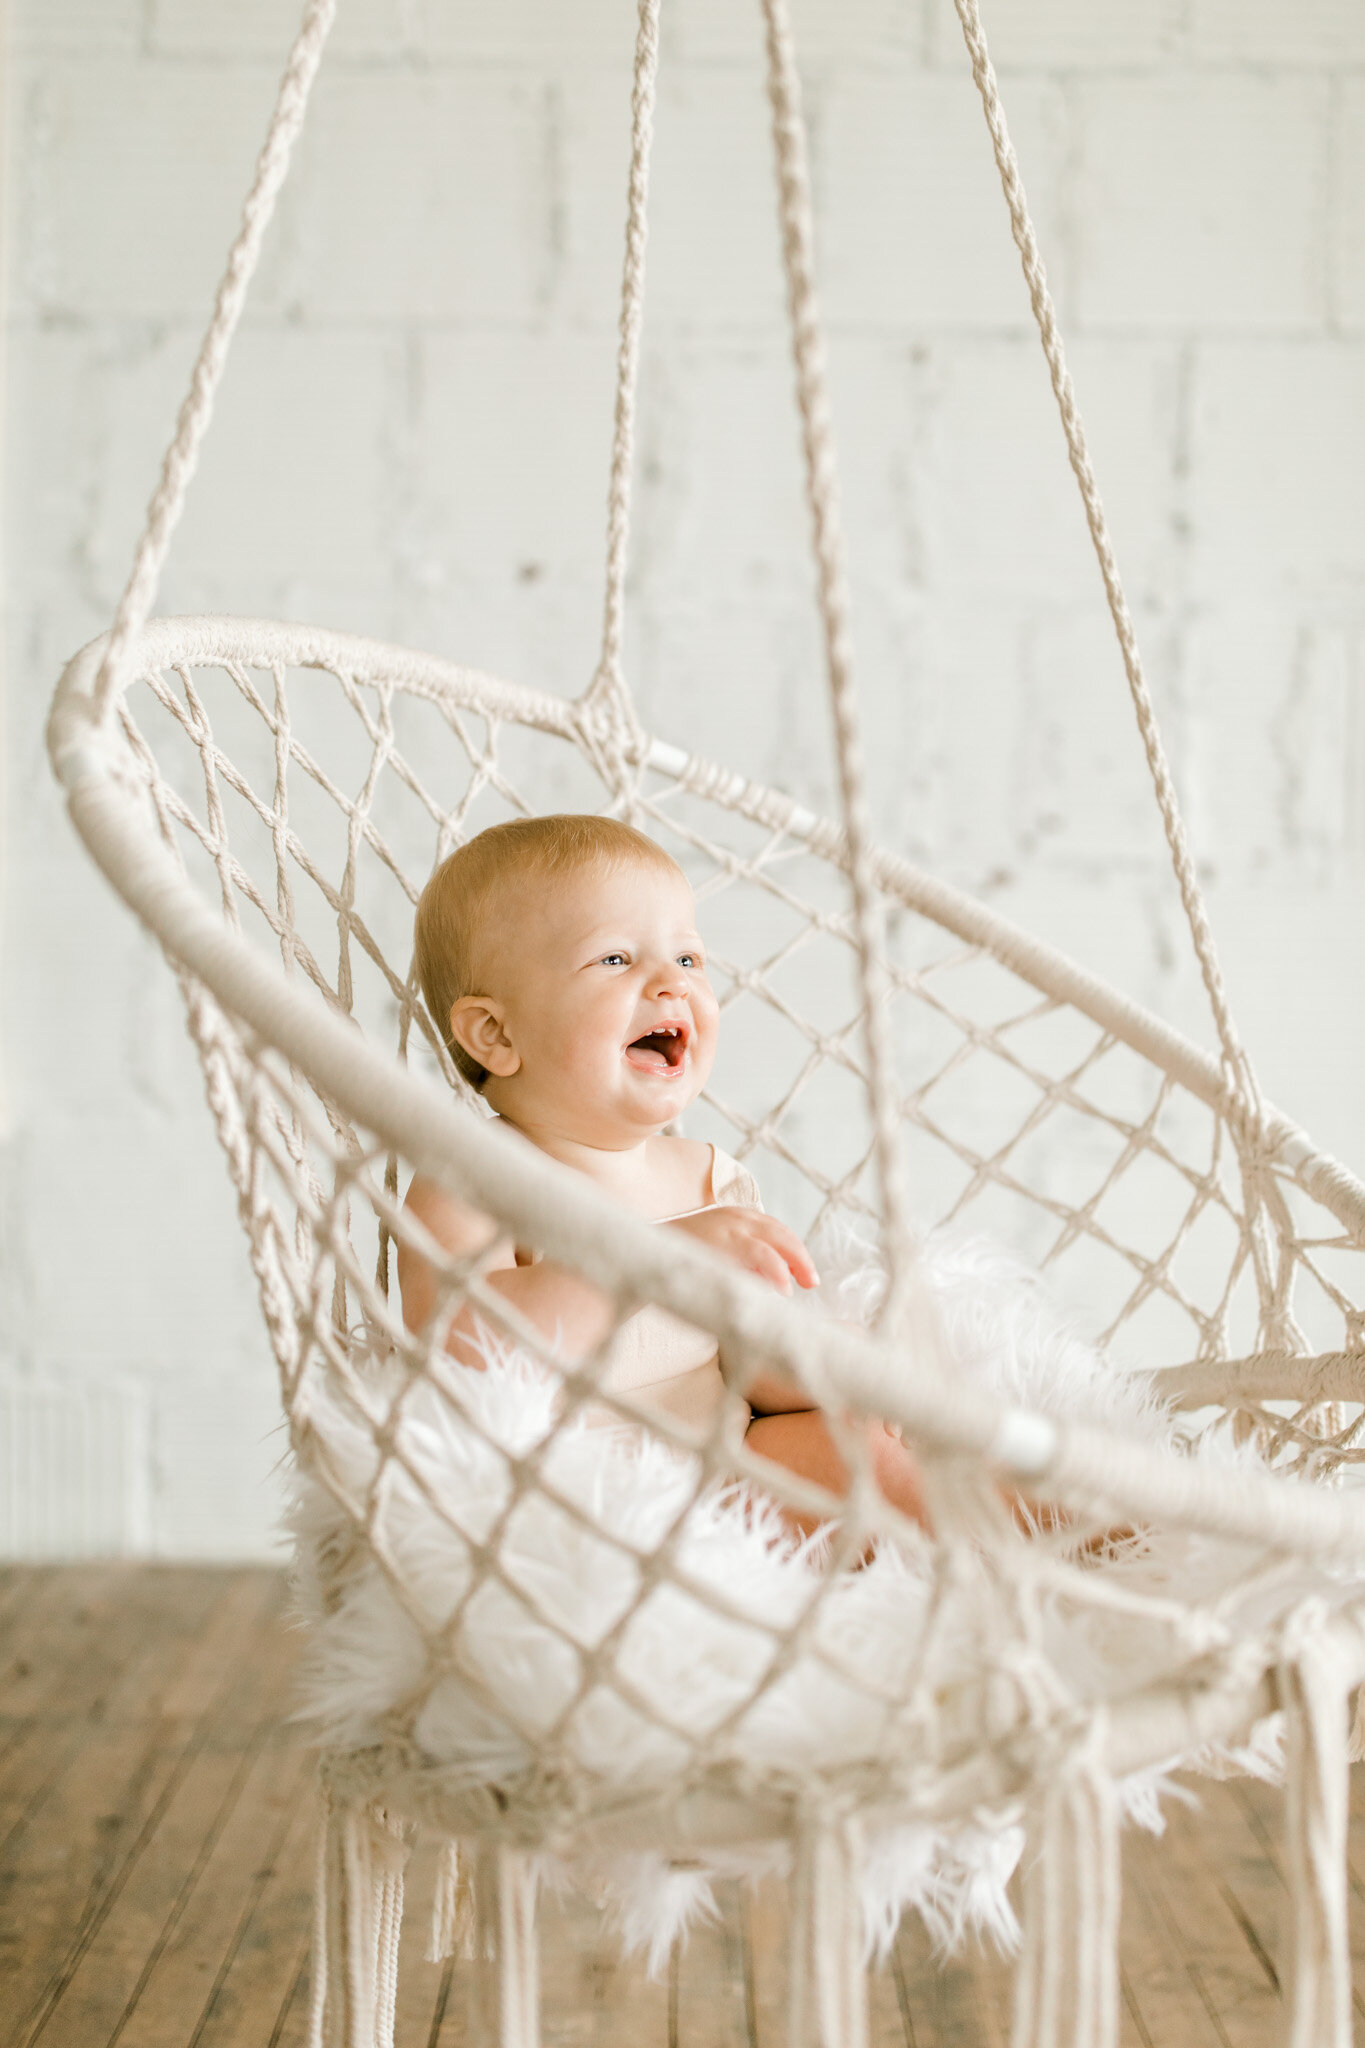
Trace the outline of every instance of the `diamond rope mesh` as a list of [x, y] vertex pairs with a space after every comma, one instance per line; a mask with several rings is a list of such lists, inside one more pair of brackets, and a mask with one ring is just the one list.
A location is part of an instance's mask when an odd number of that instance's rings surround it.
[[[1067, 1537], [1021, 1538], [979, 1469], [928, 1442], [921, 1452], [937, 1531], [932, 1543], [900, 1524], [872, 1485], [860, 1429], [837, 1422], [855, 1480], [829, 1562], [775, 1611], [708, 1565], [696, 1518], [733, 1476], [807, 1511], [829, 1503], [743, 1447], [746, 1408], [732, 1397], [704, 1438], [640, 1412], [600, 1384], [611, 1346], [566, 1364], [486, 1282], [482, 1258], [451, 1260], [400, 1206], [406, 1171], [383, 1132], [360, 1124], [183, 972], [190, 1021], [249, 1239], [298, 1465], [311, 1484], [301, 1535], [324, 1616], [383, 1590], [409, 1645], [363, 1744], [324, 1723], [336, 1815], [367, 1799], [462, 1839], [675, 1847], [789, 1831], [815, 1810], [945, 1825], [1075, 1781], [1045, 1830], [1090, 1814], [1102, 1858], [1105, 1773], [1188, 1746], [1203, 1714], [1220, 1737], [1273, 1708], [1283, 1634], [1302, 1607], [1302, 1565], [1277, 1541], [1224, 1546], [1217, 1575], [1159, 1585], [1077, 1558], [1075, 1540], [1115, 1519], [1103, 1481], [1065, 1489], [1078, 1521]], [[998, 944], [964, 941], [967, 912], [901, 867], [881, 865], [902, 1146], [934, 1219], [988, 1225], [1050, 1261], [1058, 1286], [1142, 1363], [1196, 1360], [1215, 1399], [1219, 1360], [1294, 1322], [1320, 1346], [1355, 1347], [1361, 1231], [1314, 1198], [1315, 1155], [1265, 1168], [1276, 1200], [1249, 1205], [1218, 1101], [1219, 1070], [1177, 1043], [1168, 1068], [1060, 994], [1003, 927]], [[562, 705], [372, 646], [220, 622], [169, 622], [121, 714], [121, 769], [152, 827], [246, 941], [275, 952], [287, 975], [440, 1083], [457, 1087], [410, 974], [412, 907], [435, 857], [492, 821], [528, 808], [609, 801]], [[723, 1005], [722, 1058], [698, 1124], [753, 1163], [773, 1206], [811, 1230], [869, 1218], [875, 1198], [838, 834], [772, 794], [657, 747], [636, 791], [642, 818], [695, 878]], [[605, 1511], [591, 1456], [575, 1463], [572, 1419], [605, 1408], [678, 1452], [650, 1528], [627, 1532]], [[468, 1302], [522, 1366], [519, 1399], [544, 1375], [563, 1392], [529, 1429], [490, 1409], [475, 1374], [444, 1355], [442, 1314]], [[1322, 1414], [1273, 1397], [1245, 1409], [1278, 1466], [1322, 1473], [1357, 1459], [1358, 1403]], [[906, 1548], [914, 1593], [879, 1635], [895, 1652], [870, 1664], [846, 1566], [882, 1535]], [[424, 1334], [403, 1327], [384, 1249], [394, 1239], [421, 1249], [439, 1273], [442, 1309]], [[660, 1640], [689, 1656], [704, 1642], [726, 1673], [703, 1715], [659, 1686]], [[796, 1751], [770, 1740], [794, 1688], [838, 1703]], [[548, 1554], [608, 1596], [579, 1611], [545, 1575]], [[535, 1687], [498, 1645], [531, 1635], [539, 1649]], [[627, 1282], [616, 1293], [614, 1330], [650, 1295]], [[1249, 1218], [1270, 1214], [1283, 1235], [1254, 1253]], [[799, 1341], [778, 1362], [822, 1392]], [[1114, 1678], [1138, 1641], [1144, 1654], [1136, 1693]]]
[[[1223, 1115], [1074, 1006], [903, 904], [881, 965], [888, 982], [904, 1153], [924, 1221], [991, 1229], [1044, 1266], [1102, 1340], [1142, 1365], [1217, 1361], [1270, 1347], [1298, 1354], [1352, 1353], [1359, 1347], [1359, 1240], [1306, 1191], [1302, 1167], [1266, 1163], [1254, 1207]], [[163, 830], [186, 842], [234, 923], [248, 910], [270, 933], [286, 966], [364, 1026], [460, 1087], [414, 988], [410, 913], [432, 861], [484, 825], [530, 808], [517, 776], [532, 729], [458, 701], [340, 673], [270, 673], [234, 660], [215, 672], [155, 673], [146, 683], [162, 727], [162, 764], [128, 708], [123, 727], [147, 777]], [[700, 768], [681, 778], [649, 774], [639, 788], [640, 816], [694, 879], [712, 949], [724, 1020], [725, 1056], [695, 1124], [753, 1166], [775, 1207], [805, 1230], [875, 1214], [850, 936], [838, 863], [780, 825], [725, 812]], [[1339, 1417], [1330, 1439], [1290, 1415], [1267, 1423], [1283, 1453], [1321, 1465], [1355, 1458], [1356, 1415]], [[557, 760], [527, 787], [550, 802], [589, 806], [605, 795], [571, 747], [541, 744]], [[1255, 1225], [1272, 1204], [1280, 1236], [1268, 1244]], [[163, 752], [172, 738], [181, 750], [177, 773]]]
[[[629, 1833], [622, 1756], [652, 1841], [684, 1835], [687, 1800], [717, 1786], [730, 1825], [809, 1841], [834, 1948], [848, 1952], [849, 1814], [890, 1802], [900, 1816], [944, 1816], [1047, 1788], [1037, 1823], [1050, 1843], [1017, 2038], [1051, 2042], [1069, 2000], [1078, 2038], [1113, 2036], [1114, 1771], [1188, 1748], [1196, 1725], [1225, 1740], [1281, 1700], [1289, 1710], [1302, 1860], [1298, 2032], [1341, 2005], [1340, 1859], [1318, 1853], [1342, 1815], [1331, 1714], [1365, 1661], [1352, 1619], [1305, 1611], [1295, 1571], [1306, 1548], [1354, 1541], [1355, 1519], [1284, 1492], [1143, 1465], [1118, 1439], [1045, 1425], [1046, 1467], [1076, 1519], [1062, 1538], [1023, 1542], [982, 1471], [982, 1449], [1014, 1469], [1038, 1419], [1003, 1415], [989, 1445], [923, 1360], [917, 1389], [885, 1346], [884, 1413], [918, 1418], [934, 1542], [899, 1524], [872, 1482], [863, 1397], [834, 1401], [825, 1345], [724, 1300], [709, 1319], [736, 1384], [776, 1363], [824, 1405], [853, 1476], [828, 1561], [776, 1615], [700, 1566], [695, 1537], [705, 1502], [733, 1475], [797, 1508], [834, 1505], [746, 1451], [737, 1393], [703, 1437], [639, 1413], [603, 1385], [616, 1330], [671, 1281], [637, 1244], [622, 1262], [580, 1242], [586, 1275], [611, 1265], [615, 1325], [589, 1359], [561, 1360], [486, 1281], [484, 1255], [452, 1261], [405, 1214], [393, 1123], [419, 1159], [424, 1141], [389, 1102], [356, 1121], [345, 1061], [337, 1096], [252, 1029], [241, 956], [236, 980], [178, 970], [248, 1237], [312, 1520], [319, 1599], [335, 1614], [377, 1574], [409, 1631], [406, 1678], [367, 1751], [331, 1761], [350, 1818], [323, 1853], [371, 1869], [381, 1926], [350, 1950], [347, 2040], [391, 2033], [398, 1891], [389, 1823], [361, 1844], [354, 1798], [395, 1794], [451, 1831], [533, 1841], [605, 1816], [618, 1843]], [[913, 1186], [923, 1221], [988, 1228], [1037, 1259], [1115, 1353], [1173, 1368], [1167, 1383], [1187, 1407], [1227, 1408], [1280, 1472], [1331, 1478], [1362, 1458], [1361, 1287], [1365, 1190], [1265, 1107], [1237, 1040], [1111, 549], [974, 0], [957, 2], [1224, 1058], [1222, 1071], [1123, 1000], [867, 841], [796, 65], [784, 0], [764, 0], [782, 232], [844, 824], [825, 825], [779, 797], [645, 739], [619, 667], [658, 5], [640, 0], [602, 665], [580, 705], [559, 705], [441, 665], [325, 635], [186, 622], [142, 630], [332, 15], [332, 0], [309, 0], [206, 338], [113, 630], [54, 716], [54, 748], [93, 847], [131, 787], [188, 876], [217, 895], [229, 931], [268, 933], [286, 972], [366, 1035], [459, 1090], [411, 972], [411, 908], [435, 860], [484, 824], [525, 809], [615, 807], [646, 823], [694, 879], [720, 965], [727, 1057], [695, 1123], [756, 1167], [771, 1203], [808, 1232], [873, 1221], [887, 1266], [887, 1331], [910, 1266], [900, 1190]], [[681, 1451], [646, 1539], [629, 1541], [601, 1510], [594, 1469], [574, 1471], [575, 1417], [604, 1409]], [[1083, 1540], [1144, 1498], [1193, 1531], [1239, 1539], [1201, 1593], [1086, 1568]], [[922, 1568], [891, 1666], [872, 1677], [841, 1571], [884, 1535], [918, 1552]], [[705, 1714], [673, 1715], [657, 1686], [660, 1642], [690, 1646], [699, 1629], [726, 1632], [725, 1684]], [[453, 1364], [442, 1341], [456, 1309], [475, 1312], [490, 1352], [554, 1399], [537, 1430], [491, 1406], [502, 1377]], [[843, 1711], [799, 1756], [763, 1742], [764, 1717], [797, 1674], [835, 1691]], [[617, 1589], [613, 1612], [587, 1626], [547, 1597], [532, 1528]], [[423, 1252], [438, 1274], [439, 1310], [421, 1334], [405, 1330], [389, 1286], [393, 1241]], [[827, 1971], [817, 1988], [822, 2040], [862, 2032], [854, 1978]], [[1143, 1643], [1143, 1684], [1106, 1697], [1105, 1626]], [[529, 1627], [543, 1652], [535, 1688], [497, 1647]], [[484, 1173], [490, 1216], [527, 1242], [519, 1198]], [[177, 962], [170, 899], [140, 898], [146, 848], [131, 892]], [[496, 1482], [463, 1494], [431, 1447], [442, 1441]], [[1061, 1965], [1081, 1869], [1095, 1881], [1075, 1956]], [[531, 2039], [534, 2003], [524, 1971], [503, 2038]], [[509, 1866], [504, 1935], [526, 1908], [525, 1874]], [[431, 1745], [442, 1712], [478, 1740]]]

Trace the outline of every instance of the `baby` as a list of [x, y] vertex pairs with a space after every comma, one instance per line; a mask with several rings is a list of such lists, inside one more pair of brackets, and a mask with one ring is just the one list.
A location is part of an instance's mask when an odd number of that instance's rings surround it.
[[[416, 960], [430, 1015], [446, 1028], [454, 1062], [505, 1123], [642, 1218], [700, 1241], [784, 1292], [819, 1285], [810, 1254], [794, 1232], [764, 1211], [752, 1176], [717, 1147], [672, 1134], [669, 1129], [704, 1088], [716, 1055], [719, 1016], [690, 888], [679, 866], [652, 840], [621, 822], [589, 814], [517, 820], [485, 831], [441, 864], [422, 893], [416, 919]], [[613, 1347], [604, 1385], [684, 1420], [705, 1422], [724, 1395], [716, 1339], [653, 1307], [628, 1319]], [[611, 1326], [611, 1303], [574, 1272], [503, 1240], [487, 1268], [487, 1281], [570, 1359], [587, 1354]], [[795, 1387], [771, 1376], [749, 1386], [748, 1449], [841, 1496], [849, 1473], [821, 1412]], [[460, 1257], [488, 1244], [492, 1222], [419, 1175], [408, 1190], [407, 1206], [439, 1245]], [[920, 1473], [912, 1455], [888, 1428], [874, 1423], [867, 1428], [873, 1470], [884, 1496], [911, 1518], [927, 1523]], [[411, 1329], [424, 1328], [436, 1306], [436, 1287], [429, 1263], [406, 1244], [397, 1257], [404, 1318]], [[479, 1364], [473, 1310], [454, 1316], [444, 1342], [454, 1356]]]

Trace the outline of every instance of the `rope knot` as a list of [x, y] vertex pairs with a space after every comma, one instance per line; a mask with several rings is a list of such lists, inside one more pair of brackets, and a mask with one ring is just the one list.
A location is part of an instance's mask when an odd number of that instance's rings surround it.
[[614, 661], [600, 666], [589, 688], [573, 708], [573, 722], [576, 739], [596, 770], [626, 812], [629, 820], [638, 809], [639, 784], [648, 745], [634, 709], [623, 673]]

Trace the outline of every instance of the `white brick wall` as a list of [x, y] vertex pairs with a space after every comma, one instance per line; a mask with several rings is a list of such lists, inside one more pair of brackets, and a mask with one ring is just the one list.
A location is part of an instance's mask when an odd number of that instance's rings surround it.
[[1088, 327], [1312, 332], [1325, 319], [1329, 85], [1322, 73], [1295, 71], [1269, 77], [1199, 71], [1183, 78], [1145, 71], [1132, 76], [1087, 78], [1076, 94], [1079, 135], [1074, 203], [1077, 226], [1077, 313]]
[[[3, 1087], [11, 1121], [0, 1142], [0, 1550], [246, 1555], [268, 1548], [275, 1509], [272, 1377], [241, 1243], [169, 980], [74, 846], [46, 772], [41, 719], [61, 660], [108, 621], [272, 97], [294, 0], [9, 0]], [[1357, 0], [995, 0], [987, 18], [1116, 537], [1209, 885], [1234, 999], [1270, 1093], [1352, 1163], [1365, 1165], [1365, 1095], [1356, 1040], [1365, 971], [1358, 907], [1365, 843], [1365, 11]], [[335, 48], [263, 268], [167, 582], [166, 608], [280, 612], [427, 644], [554, 690], [577, 690], [593, 662], [626, 150], [633, 0], [343, 0]], [[1040, 928], [1189, 1028], [1205, 1033], [1127, 707], [949, 0], [795, 0], [807, 70], [824, 282], [877, 815], [882, 833]], [[668, 0], [660, 105], [630, 650], [642, 706], [659, 729], [827, 805], [831, 795], [774, 232], [757, 11], [728, 0]]]

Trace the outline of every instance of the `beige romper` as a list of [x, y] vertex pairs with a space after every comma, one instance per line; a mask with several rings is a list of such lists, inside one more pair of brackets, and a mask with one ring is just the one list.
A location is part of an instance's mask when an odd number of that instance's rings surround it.
[[[725, 1394], [716, 1337], [657, 1306], [648, 1306], [626, 1320], [617, 1333], [603, 1385], [607, 1391], [640, 1397], [640, 1406], [657, 1409], [685, 1423], [704, 1425], [711, 1421]], [[710, 1180], [711, 1199], [702, 1208], [655, 1220], [663, 1224], [719, 1206], [763, 1207], [756, 1181], [745, 1167], [713, 1144]]]

